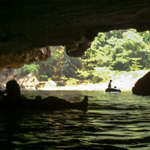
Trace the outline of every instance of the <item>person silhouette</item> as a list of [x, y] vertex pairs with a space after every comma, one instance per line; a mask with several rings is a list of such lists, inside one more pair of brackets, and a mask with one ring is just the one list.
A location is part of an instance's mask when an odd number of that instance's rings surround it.
[[7, 82], [6, 85], [6, 91], [7, 95], [4, 95], [1, 100], [0, 102], [0, 106], [6, 108], [4, 107], [15, 108], [20, 107], [21, 101], [25, 100], [26, 99], [25, 97], [21, 95], [19, 84], [14, 80], [11, 80]]
[[9, 107], [17, 109], [17, 108], [24, 109], [22, 108], [33, 109], [44, 110], [48, 109], [49, 110], [66, 109], [74, 109], [87, 110], [88, 104], [88, 98], [86, 95], [83, 100], [84, 101], [82, 101], [78, 103], [72, 103], [68, 101], [57, 97], [51, 96], [50, 96], [46, 98], [42, 99], [41, 96], [35, 96], [37, 97], [33, 100], [34, 99], [27, 99], [25, 96], [21, 95], [20, 87], [16, 80], [11, 80], [6, 83], [6, 87], [7, 95], [2, 98], [0, 102], [0, 106], [3, 107]]
[[110, 79], [108, 86], [108, 88], [111, 88], [112, 79]]

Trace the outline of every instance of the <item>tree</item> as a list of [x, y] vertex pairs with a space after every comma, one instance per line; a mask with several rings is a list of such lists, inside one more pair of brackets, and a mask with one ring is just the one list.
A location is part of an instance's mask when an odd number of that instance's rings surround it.
[[40, 70], [42, 70], [41, 73], [42, 75], [42, 73], [46, 75], [53, 80], [59, 80], [62, 78], [60, 77], [65, 77], [69, 78], [70, 77], [74, 78], [78, 76], [77, 75], [76, 71], [82, 68], [82, 66], [81, 59], [77, 58], [73, 58], [68, 56], [65, 51], [65, 48], [62, 46], [58, 46], [60, 47], [51, 47], [51, 57], [45, 62], [40, 63]]
[[39, 64], [29, 64], [31, 65], [25, 64], [23, 67], [17, 70], [17, 74], [22, 74], [26, 75], [30, 73], [34, 73], [38, 78], [39, 74]]
[[88, 50], [86, 54], [87, 58], [87, 60], [85, 60], [87, 66], [92, 66], [91, 69], [94, 69], [94, 67], [109, 67], [110, 69], [119, 70], [128, 70], [128, 71], [132, 68], [129, 66], [135, 66], [134, 63], [133, 59], [131, 60], [130, 58], [135, 58], [137, 62], [139, 63], [135, 64], [140, 66], [138, 67], [142, 69], [148, 67], [149, 61], [149, 45], [148, 47], [149, 42], [147, 36], [149, 36], [150, 37], [148, 30], [145, 34], [138, 33], [136, 30], [132, 29], [128, 29], [130, 30], [116, 31], [111, 31], [107, 33], [98, 33], [98, 35], [93, 41], [91, 46]]

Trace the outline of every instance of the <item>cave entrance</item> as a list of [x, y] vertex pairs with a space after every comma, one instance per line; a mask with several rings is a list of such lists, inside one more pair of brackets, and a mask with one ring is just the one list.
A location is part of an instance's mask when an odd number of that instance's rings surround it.
[[[105, 33], [99, 32], [91, 44], [91, 48], [90, 46], [81, 58], [70, 57], [66, 54], [64, 46], [54, 46], [50, 47], [51, 51], [51, 57], [45, 61], [35, 62], [31, 64], [25, 64], [22, 68], [16, 69], [5, 69], [0, 72], [1, 77], [2, 89], [6, 82], [10, 79], [16, 79], [21, 85], [22, 83], [22, 88], [28, 88], [32, 89], [44, 88], [46, 84], [47, 86], [46, 90], [52, 87], [72, 86], [83, 85], [83, 86], [90, 85], [90, 87], [98, 90], [101, 86], [102, 89], [106, 88], [109, 80], [113, 78], [114, 83], [117, 87], [122, 88], [129, 91], [137, 80], [149, 71], [150, 53], [150, 31], [138, 32], [134, 29], [128, 29], [126, 30], [114, 30]], [[98, 87], [92, 86], [94, 83]]]

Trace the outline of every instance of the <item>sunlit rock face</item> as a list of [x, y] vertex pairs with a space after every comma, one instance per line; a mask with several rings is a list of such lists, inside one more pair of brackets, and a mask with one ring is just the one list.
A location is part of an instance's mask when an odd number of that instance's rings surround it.
[[32, 73], [28, 74], [27, 76], [19, 78], [17, 81], [20, 86], [21, 89], [26, 89], [33, 90], [37, 88], [39, 84], [39, 82], [35, 75]]
[[[0, 14], [1, 18], [0, 21], [0, 57], [1, 61], [0, 65], [0, 69], [7, 67], [21, 67], [24, 63], [28, 63], [28, 56], [33, 57], [29, 61], [30, 62], [36, 61], [37, 55], [36, 57], [33, 51], [48, 46], [56, 46], [61, 45], [66, 46], [66, 51], [69, 56], [78, 57], [82, 56], [98, 32], [104, 32], [116, 29], [121, 29], [134, 28], [138, 31], [144, 31], [150, 29], [150, 4], [149, 0], [92, 0], [88, 1], [80, 0], [12, 0], [1, 0], [0, 10]], [[33, 54], [32, 56], [31, 51]]]
[[6, 68], [18, 68], [23, 67], [24, 64], [29, 64], [33, 62], [40, 61], [44, 61], [51, 56], [51, 51], [49, 46], [45, 47], [44, 47], [28, 51], [21, 52], [17, 52], [14, 50], [13, 52], [9, 52], [6, 54], [3, 53], [5, 52], [0, 52], [2, 53], [0, 57], [0, 70]]
[[141, 95], [145, 96], [150, 95], [150, 72], [149, 72], [137, 81], [132, 89], [132, 91], [134, 94]]

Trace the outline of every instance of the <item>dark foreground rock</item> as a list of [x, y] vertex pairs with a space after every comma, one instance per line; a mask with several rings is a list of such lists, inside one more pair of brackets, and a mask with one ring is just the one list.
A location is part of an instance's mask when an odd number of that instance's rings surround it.
[[132, 89], [133, 94], [141, 95], [146, 96], [150, 95], [150, 72], [149, 72], [146, 74], [141, 78], [137, 81]]

